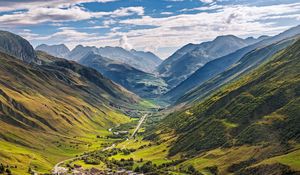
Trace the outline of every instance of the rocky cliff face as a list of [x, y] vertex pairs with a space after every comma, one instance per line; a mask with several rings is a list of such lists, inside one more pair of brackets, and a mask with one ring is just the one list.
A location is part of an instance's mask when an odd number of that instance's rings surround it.
[[17, 35], [13, 34], [9, 32], [4, 31], [0, 31], [0, 51], [15, 57], [22, 60], [27, 63], [37, 63], [38, 61], [37, 57], [33, 48], [28, 41], [21, 37]]

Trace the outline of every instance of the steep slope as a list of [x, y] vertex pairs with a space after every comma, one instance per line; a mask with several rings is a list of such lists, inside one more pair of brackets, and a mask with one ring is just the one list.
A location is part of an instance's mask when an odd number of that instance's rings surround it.
[[0, 51], [8, 54], [22, 60], [27, 63], [37, 63], [37, 58], [33, 48], [28, 41], [17, 35], [13, 34], [9, 32], [4, 31], [0, 31]]
[[68, 55], [70, 51], [68, 47], [63, 44], [55, 45], [49, 45], [43, 44], [38, 46], [34, 49], [38, 50], [43, 51], [47, 53], [56, 57], [64, 58]]
[[[206, 81], [198, 86], [196, 82], [196, 87], [192, 87], [193, 83], [188, 86], [184, 83], [179, 85], [166, 94], [166, 96], [172, 97], [168, 100], [175, 101], [177, 104], [182, 103], [186, 103], [184, 102], [190, 103], [198, 99], [200, 100], [211, 93], [219, 87], [226, 83], [238, 78], [242, 75], [254, 69], [261, 64], [268, 58], [277, 52], [283, 49], [292, 44], [298, 37], [294, 38], [288, 39], [264, 47], [253, 50], [248, 53], [242, 57], [239, 61], [223, 72], [215, 76], [208, 81]], [[198, 80], [193, 80], [189, 79], [190, 82], [194, 82]]]
[[294, 36], [298, 34], [300, 34], [300, 26], [297, 26], [275, 36], [268, 38], [257, 43], [243, 48], [238, 50], [235, 52], [225, 56], [219, 58], [209, 62], [202, 67], [200, 68], [188, 78], [173, 89], [168, 92], [164, 97], [165, 99], [170, 100], [170, 99], [174, 102], [181, 96], [183, 95], [192, 89], [195, 88], [210, 79], [222, 72], [231, 67], [237, 62], [246, 54], [251, 51], [280, 41]]
[[187, 45], [180, 49], [167, 59], [158, 67], [158, 71], [160, 75], [164, 78], [171, 87], [174, 87], [187, 78], [195, 71], [206, 63], [217, 58], [228, 54], [248, 45], [246, 41], [242, 39], [232, 35], [227, 35], [225, 36], [220, 36], [212, 41], [199, 44], [195, 45], [196, 44], [191, 44]]
[[[268, 166], [261, 165], [260, 162], [265, 162], [277, 160], [294, 169], [299, 169], [299, 158], [293, 159], [291, 158], [290, 162], [280, 160], [278, 156], [290, 156], [299, 154], [300, 134], [300, 71], [300, 39], [297, 42], [280, 52], [274, 55], [269, 61], [250, 73], [244, 76], [240, 79], [225, 86], [208, 99], [185, 110], [170, 115], [164, 119], [160, 125], [156, 127], [157, 130], [150, 138], [166, 135], [167, 134], [176, 135], [176, 141], [172, 143], [169, 154], [174, 155], [179, 153], [189, 158], [201, 153], [192, 160], [202, 162], [204, 165], [219, 168], [215, 165], [222, 167], [222, 174], [234, 173], [237, 174], [251, 174], [251, 171], [261, 174], [269, 174]], [[271, 164], [274, 170], [278, 168], [279, 174], [281, 174], [287, 169], [275, 164]], [[191, 162], [196, 166], [204, 168], [201, 164]], [[219, 162], [221, 158], [226, 158], [227, 161]], [[237, 159], [241, 161], [232, 164]], [[239, 153], [233, 158], [234, 153]]]
[[[129, 118], [122, 113], [128, 110], [136, 109], [140, 99], [135, 95], [118, 85], [107, 79], [95, 70], [83, 66], [77, 63], [58, 58], [39, 52], [37, 56], [42, 65], [32, 64], [28, 64], [17, 58], [4, 53], [0, 52], [0, 151], [0, 162], [9, 165], [18, 166], [12, 170], [17, 174], [24, 174], [30, 167], [43, 172], [49, 172], [54, 164], [67, 157], [74, 156], [87, 150], [99, 147], [103, 140], [95, 140], [97, 134], [103, 136], [108, 134], [107, 129], [121, 123], [128, 122]], [[9, 43], [12, 45], [22, 45], [22, 43]], [[19, 42], [19, 40], [15, 40], [12, 42]]]
[[124, 49], [120, 47], [108, 47], [110, 46], [97, 48], [95, 47], [88, 47], [90, 46], [85, 47], [81, 45], [77, 45], [68, 55], [67, 58], [76, 61], [78, 61], [87, 55], [87, 54], [92, 53], [105, 57], [118, 62], [127, 64], [137, 69], [141, 70], [145, 72], [152, 72], [158, 64], [160, 64], [161, 60], [156, 56], [152, 53], [148, 52], [136, 51], [135, 50], [129, 51]]
[[142, 97], [149, 98], [153, 98], [165, 92], [166, 92], [167, 86], [162, 79], [158, 78], [151, 74], [142, 71], [132, 67], [126, 64], [106, 58], [95, 54], [92, 53], [88, 54], [80, 60], [78, 62], [83, 65], [94, 68], [106, 77], [121, 85], [127, 89]]

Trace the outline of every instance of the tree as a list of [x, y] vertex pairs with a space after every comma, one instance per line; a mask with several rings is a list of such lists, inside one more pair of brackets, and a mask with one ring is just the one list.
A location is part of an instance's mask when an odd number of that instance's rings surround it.
[[28, 169], [28, 173], [30, 173], [31, 175], [32, 171], [31, 167], [30, 166]]
[[135, 172], [140, 172], [140, 168], [141, 167], [137, 166], [134, 171]]
[[194, 173], [196, 170], [191, 164], [188, 168], [188, 172], [190, 173]]
[[5, 169], [4, 165], [1, 163], [0, 166], [0, 174], [4, 173]]
[[11, 171], [8, 167], [5, 172], [9, 175], [12, 175]]
[[147, 162], [140, 167], [140, 170], [144, 173], [155, 172], [156, 168], [154, 166], [151, 161], [149, 161]]

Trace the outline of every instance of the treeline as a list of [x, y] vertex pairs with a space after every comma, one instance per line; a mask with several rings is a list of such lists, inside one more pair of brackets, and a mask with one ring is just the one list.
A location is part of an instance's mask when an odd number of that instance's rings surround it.
[[11, 169], [12, 168], [17, 168], [16, 164], [15, 166], [5, 165], [1, 163], [0, 166], [0, 174], [4, 174], [11, 175], [12, 174]]

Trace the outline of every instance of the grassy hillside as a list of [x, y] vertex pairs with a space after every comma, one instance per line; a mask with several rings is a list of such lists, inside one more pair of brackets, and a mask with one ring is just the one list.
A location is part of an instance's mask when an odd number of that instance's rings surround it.
[[[177, 101], [176, 104], [183, 103], [190, 103], [195, 101], [199, 101], [203, 99], [207, 96], [212, 94], [216, 90], [223, 85], [237, 79], [251, 71], [268, 60], [268, 59], [281, 50], [293, 44], [299, 37], [295, 37], [286, 39], [276, 43], [269, 45], [265, 47], [258, 48], [246, 54], [239, 61], [233, 65], [228, 69], [216, 76], [196, 87], [184, 94], [184, 90], [188, 90], [186, 88], [182, 88], [178, 87], [180, 91], [177, 90], [177, 98], [180, 97]], [[175, 100], [176, 96], [171, 99]]]
[[[250, 55], [246, 55], [256, 50], [272, 44], [275, 44], [271, 50], [262, 50], [261, 49], [262, 53], [256, 53], [261, 55], [261, 57], [255, 58], [253, 62], [257, 62], [257, 60], [261, 60], [265, 57], [271, 54], [274, 49], [280, 47], [280, 45], [276, 46], [276, 43], [289, 38], [294, 37], [300, 33], [300, 26], [295, 26], [297, 27], [292, 28], [272, 37], [269, 37], [259, 42], [240, 49], [235, 52], [229, 54], [218, 58], [211, 61], [207, 63], [202, 67], [197, 70], [190, 76], [176, 87], [167, 92], [162, 98], [162, 100], [166, 100], [172, 103], [176, 102], [181, 96], [197, 87], [202, 85], [205, 83], [210, 83], [210, 80], [217, 77], [220, 74], [231, 68], [236, 66], [242, 58]], [[189, 98], [193, 98], [195, 94], [189, 93], [187, 98], [183, 99], [179, 99], [181, 103]], [[205, 93], [210, 90], [204, 88], [208, 87], [198, 88], [200, 89], [206, 89], [196, 95], [201, 96], [203, 92]], [[249, 68], [252, 67], [248, 64]], [[220, 81], [216, 82], [219, 83]], [[268, 52], [270, 51], [270, 54]], [[210, 86], [210, 84], [207, 85]]]
[[107, 140], [105, 136], [110, 134], [107, 129], [121, 123], [130, 122], [129, 118], [121, 113], [124, 111], [134, 109], [140, 104], [140, 99], [120, 86], [105, 78], [95, 70], [85, 67], [73, 62], [55, 58], [45, 54], [39, 53], [38, 57], [43, 60], [44, 65], [29, 65], [15, 58], [0, 52], [0, 159], [0, 163], [11, 166], [12, 174], [24, 174], [30, 167], [35, 170], [45, 172], [49, 172], [54, 164], [68, 157], [74, 156], [88, 150], [100, 149], [103, 143], [110, 142], [114, 140]]
[[[299, 146], [300, 132], [299, 125], [300, 127], [300, 97], [300, 39], [291, 46], [273, 56], [270, 61], [238, 80], [227, 85], [206, 100], [186, 110], [172, 114], [165, 118], [160, 125], [156, 127], [157, 131], [147, 137], [153, 139], [158, 139], [162, 133], [170, 133], [175, 132], [177, 136], [176, 140], [170, 146], [169, 156], [180, 155], [190, 159], [189, 164], [193, 163], [191, 157], [194, 157], [196, 164], [199, 169], [210, 171], [216, 168], [222, 170], [223, 174], [226, 172], [234, 172], [237, 174], [253, 174], [258, 173], [262, 170], [266, 172], [273, 169], [280, 172], [291, 171], [289, 167], [295, 170], [299, 170], [300, 164], [299, 158], [293, 161], [287, 161], [293, 158]], [[279, 162], [280, 164], [257, 166], [263, 160], [269, 163]], [[281, 154], [289, 157], [284, 161], [282, 157], [278, 158]], [[236, 150], [245, 148], [245, 151], [239, 152]], [[217, 151], [213, 154], [209, 154], [209, 151]], [[257, 147], [252, 154], [251, 151], [254, 147]], [[218, 161], [221, 157], [225, 158], [220, 162]], [[230, 153], [236, 155], [231, 157]], [[221, 147], [221, 152], [217, 150]], [[244, 155], [245, 152], [249, 153]]]

